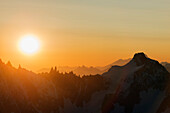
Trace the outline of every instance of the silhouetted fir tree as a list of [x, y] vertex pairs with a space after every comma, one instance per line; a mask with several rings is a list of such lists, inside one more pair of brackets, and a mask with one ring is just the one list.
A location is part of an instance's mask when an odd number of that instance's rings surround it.
[[57, 68], [56, 65], [54, 71], [57, 72]]
[[50, 71], [50, 73], [53, 73], [54, 71], [53, 66]]
[[8, 61], [6, 65], [10, 66], [11, 68], [12, 66], [12, 65], [10, 61]]
[[21, 65], [19, 63], [19, 65], [18, 69], [22, 69]]
[[0, 63], [3, 63], [1, 59], [0, 58]]

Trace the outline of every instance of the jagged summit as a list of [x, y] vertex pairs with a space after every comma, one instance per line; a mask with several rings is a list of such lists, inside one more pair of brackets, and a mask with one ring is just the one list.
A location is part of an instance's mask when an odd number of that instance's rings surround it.
[[136, 63], [136, 65], [139, 65], [137, 66], [145, 64], [148, 60], [148, 57], [142, 52], [140, 53], [136, 53], [133, 58], [132, 61], [133, 59]]
[[144, 52], [139, 52], [141, 53], [135, 53], [134, 58], [138, 58], [139, 57], [143, 58], [147, 58]]
[[113, 70], [117, 70], [117, 68], [131, 67], [135, 68], [137, 66], [143, 66], [141, 65], [145, 64], [151, 60], [151, 59], [148, 58], [147, 55], [146, 55], [142, 52], [138, 53], [135, 53], [134, 57], [126, 64], [123, 66], [116, 66], [118, 65], [112, 66], [109, 70], [109, 71]]

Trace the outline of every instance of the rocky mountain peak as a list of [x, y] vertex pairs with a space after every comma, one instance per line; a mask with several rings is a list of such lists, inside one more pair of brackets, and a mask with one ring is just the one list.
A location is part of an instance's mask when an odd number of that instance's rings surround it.
[[146, 63], [148, 59], [144, 53], [142, 52], [140, 53], [136, 53], [133, 58], [133, 59], [136, 63], [138, 66], [142, 65]]

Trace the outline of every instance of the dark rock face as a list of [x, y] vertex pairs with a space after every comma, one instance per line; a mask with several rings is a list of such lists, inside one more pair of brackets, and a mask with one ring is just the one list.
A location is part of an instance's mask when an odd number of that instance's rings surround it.
[[134, 55], [133, 60], [135, 60], [135, 61], [138, 67], [139, 66], [145, 64], [148, 60], [148, 59], [144, 53], [138, 53]]
[[[136, 64], [138, 66], [142, 66], [130, 76], [123, 78], [123, 82], [118, 86], [119, 88], [120, 89], [116, 92], [112, 94], [106, 95], [105, 99], [108, 101], [111, 101], [111, 106], [105, 110], [103, 106], [103, 113], [108, 113], [113, 112], [111, 113], [116, 113], [119, 111], [121, 111], [119, 106], [119, 108], [118, 109], [117, 105], [121, 106], [123, 110], [121, 113], [134, 113], [132, 112], [139, 113], [150, 113], [150, 112], [152, 109], [155, 113], [157, 108], [152, 107], [148, 108], [146, 107], [135, 109], [135, 106], [139, 105], [144, 106], [143, 101], [147, 101], [148, 103], [152, 103], [152, 104], [156, 103], [157, 99], [162, 97], [159, 96], [165, 91], [167, 86], [169, 83], [169, 74], [165, 68], [160, 64], [156, 61], [150, 59], [146, 57], [144, 53], [137, 53], [139, 54], [135, 54], [133, 60]], [[149, 100], [145, 97], [146, 98], [142, 98], [142, 93], [143, 93], [146, 92], [146, 94], [154, 96], [154, 98]], [[161, 104], [161, 102], [158, 103]]]
[[159, 113], [166, 112], [170, 106], [170, 82], [169, 78], [170, 76], [167, 70], [158, 62], [154, 60], [150, 59], [143, 53], [139, 53], [134, 55], [133, 59], [129, 63], [124, 66], [114, 66], [107, 72], [101, 75], [85, 76], [81, 77], [77, 76], [72, 72], [63, 74], [58, 72], [56, 68], [51, 70], [49, 73], [36, 74], [20, 67], [21, 68], [16, 69], [12, 67], [11, 62], [9, 66], [9, 64], [0, 63], [0, 112], [4, 113], [8, 113], [12, 112], [17, 113], [51, 113], [49, 112], [58, 113], [102, 113]]

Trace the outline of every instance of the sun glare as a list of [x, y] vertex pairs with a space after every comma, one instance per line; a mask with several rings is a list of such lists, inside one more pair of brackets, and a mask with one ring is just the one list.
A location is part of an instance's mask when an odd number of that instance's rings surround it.
[[27, 35], [23, 36], [19, 42], [19, 47], [20, 51], [26, 54], [30, 55], [35, 53], [38, 52], [38, 51], [40, 47], [40, 43], [36, 36], [32, 35]]

